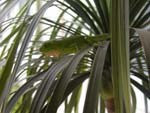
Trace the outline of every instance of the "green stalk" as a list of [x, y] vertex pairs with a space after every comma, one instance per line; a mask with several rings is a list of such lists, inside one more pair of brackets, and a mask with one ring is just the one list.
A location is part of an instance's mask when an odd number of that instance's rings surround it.
[[115, 113], [123, 113], [124, 109], [126, 112], [127, 113], [131, 113], [130, 91], [130, 87], [129, 72], [129, 10], [128, 12], [129, 6], [129, 0], [111, 0], [111, 33], [112, 37], [111, 39], [112, 45], [111, 44], [112, 55], [112, 75], [114, 91], [115, 107]]

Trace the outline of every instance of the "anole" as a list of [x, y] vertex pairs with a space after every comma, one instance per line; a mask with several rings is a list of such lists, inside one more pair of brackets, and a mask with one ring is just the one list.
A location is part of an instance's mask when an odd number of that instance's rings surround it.
[[48, 56], [58, 57], [68, 54], [76, 53], [78, 51], [83, 48], [96, 45], [98, 44], [98, 42], [102, 41], [107, 40], [109, 39], [109, 35], [107, 34], [102, 34], [104, 35], [88, 36], [71, 36], [67, 38], [64, 38], [52, 40], [44, 42], [40, 48], [40, 51], [44, 54]]
[[[57, 39], [44, 42], [40, 49], [40, 51], [44, 54], [48, 56], [58, 57], [68, 54], [70, 54], [78, 52], [80, 49], [91, 46], [97, 46], [99, 43], [100, 42], [107, 40], [111, 39], [109, 38], [111, 37], [107, 34], [102, 34], [104, 35], [88, 36], [71, 36], [67, 38]], [[101, 94], [104, 100], [107, 99], [108, 99], [113, 97], [112, 84], [110, 78], [111, 80], [110, 76], [111, 72], [106, 71], [106, 72], [104, 71], [101, 83]]]

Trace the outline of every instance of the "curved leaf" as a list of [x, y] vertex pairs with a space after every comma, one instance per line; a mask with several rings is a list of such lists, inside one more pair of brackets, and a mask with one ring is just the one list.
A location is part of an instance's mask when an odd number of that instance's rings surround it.
[[94, 113], [96, 109], [98, 97], [100, 89], [100, 81], [101, 79], [104, 66], [105, 59], [107, 50], [109, 43], [110, 42], [108, 42], [104, 43], [105, 44], [99, 46], [97, 51], [96, 54], [93, 65], [92, 69], [89, 83], [87, 93], [85, 102], [84, 106], [84, 110], [83, 113]]
[[78, 64], [84, 55], [87, 54], [87, 53], [90, 48], [84, 48], [84, 49], [78, 52], [74, 57], [66, 69], [63, 71], [62, 76], [61, 76], [59, 81], [51, 98], [50, 102], [48, 106], [47, 111], [51, 111], [49, 112], [45, 112], [48, 113], [54, 113], [56, 112], [58, 107], [59, 107], [60, 102], [62, 101], [63, 97], [64, 94], [68, 84], [71, 79], [72, 75], [74, 72]]
[[130, 79], [133, 85], [135, 85], [142, 93], [143, 91], [143, 95], [144, 93], [149, 99], [150, 97], [150, 90], [148, 90], [141, 85], [139, 83], [132, 79]]
[[[22, 43], [21, 47], [19, 51], [19, 54], [16, 60], [16, 63], [13, 69], [13, 71], [10, 77], [9, 82], [8, 81], [6, 85], [6, 83], [2, 85], [5, 85], [5, 90], [3, 86], [3, 88], [0, 88], [2, 90], [4, 89], [3, 93], [1, 90], [0, 93], [1, 98], [0, 103], [1, 106], [2, 101], [8, 96], [9, 92], [14, 80], [15, 76], [17, 73], [21, 62], [24, 56], [25, 51], [30, 40], [36, 27], [40, 20], [43, 14], [47, 9], [48, 8], [50, 7], [55, 0], [50, 0], [52, 1], [47, 2], [39, 11], [33, 18], [33, 19], [30, 25], [28, 26], [26, 34]], [[13, 54], [12, 55], [14, 54], [16, 50], [15, 50]], [[10, 74], [5, 74], [8, 75]], [[22, 30], [21, 31], [22, 33]]]
[[11, 110], [15, 104], [18, 100], [20, 96], [21, 96], [26, 92], [28, 91], [31, 86], [33, 86], [34, 83], [44, 78], [46, 74], [45, 75], [46, 71], [45, 71], [43, 72], [42, 72], [38, 74], [34, 77], [29, 80], [28, 81], [28, 82], [23, 85], [23, 86], [19, 88], [19, 91], [18, 89], [16, 93], [15, 91], [15, 93], [11, 99], [9, 101], [7, 105], [5, 113], [10, 113]]
[[[149, 81], [150, 79], [150, 48], [149, 50], [150, 46], [150, 32], [146, 30], [140, 29], [135, 29], [136, 33], [137, 31], [140, 37], [141, 42], [144, 48], [146, 58], [148, 71], [149, 75]], [[150, 80], [149, 83], [150, 85]]]
[[86, 24], [89, 24], [95, 33], [96, 34], [100, 34], [99, 30], [97, 28], [91, 18], [85, 11], [78, 3], [79, 2], [75, 2], [74, 0], [64, 0], [74, 8], [76, 13], [79, 15], [80, 15], [81, 18], [86, 22], [88, 23]]
[[[72, 78], [67, 87], [63, 96], [63, 98], [60, 104], [68, 97], [71, 92], [81, 84], [88, 78], [90, 73], [88, 72], [84, 73], [80, 74], [82, 75], [76, 75], [73, 77]], [[49, 105], [46, 105], [42, 110], [40, 113], [50, 112], [52, 110], [48, 111], [47, 109], [47, 106]]]
[[68, 56], [69, 57], [65, 57], [63, 58], [59, 61], [52, 65], [52, 66], [45, 74], [46, 77], [45, 77], [41, 83], [40, 87], [39, 87], [33, 100], [31, 108], [30, 113], [38, 113], [40, 112], [45, 100], [48, 93], [53, 84], [55, 79], [56, 79], [57, 74], [61, 72], [69, 63], [71, 61], [72, 57]]

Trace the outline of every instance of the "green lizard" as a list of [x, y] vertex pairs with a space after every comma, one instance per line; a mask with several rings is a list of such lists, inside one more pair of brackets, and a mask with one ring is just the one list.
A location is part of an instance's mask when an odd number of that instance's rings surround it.
[[79, 50], [85, 47], [92, 46], [98, 44], [98, 42], [108, 39], [109, 39], [109, 35], [107, 34], [102, 34], [104, 35], [90, 36], [71, 36], [67, 38], [64, 38], [52, 40], [44, 42], [42, 46], [40, 47], [40, 51], [46, 55], [49, 56], [58, 57], [68, 54], [76, 53]]
[[[58, 57], [68, 54], [76, 53], [76, 52], [85, 47], [94, 46], [99, 45], [97, 44], [101, 41], [107, 40], [109, 39], [109, 35], [107, 34], [103, 34], [105, 35], [89, 36], [73, 36], [66, 38], [52, 40], [44, 42], [40, 49], [40, 51], [44, 54], [48, 56]], [[105, 71], [103, 73], [101, 84], [101, 93], [103, 100], [108, 99], [113, 97], [112, 84], [110, 77], [111, 72]]]

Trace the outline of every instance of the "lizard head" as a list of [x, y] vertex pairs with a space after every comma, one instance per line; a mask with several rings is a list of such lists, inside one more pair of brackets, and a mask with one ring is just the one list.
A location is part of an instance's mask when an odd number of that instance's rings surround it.
[[58, 48], [58, 47], [57, 43], [56, 46], [52, 41], [50, 42], [49, 40], [48, 42], [44, 42], [42, 46], [40, 48], [40, 52], [41, 52], [47, 56], [59, 57], [61, 53]]

